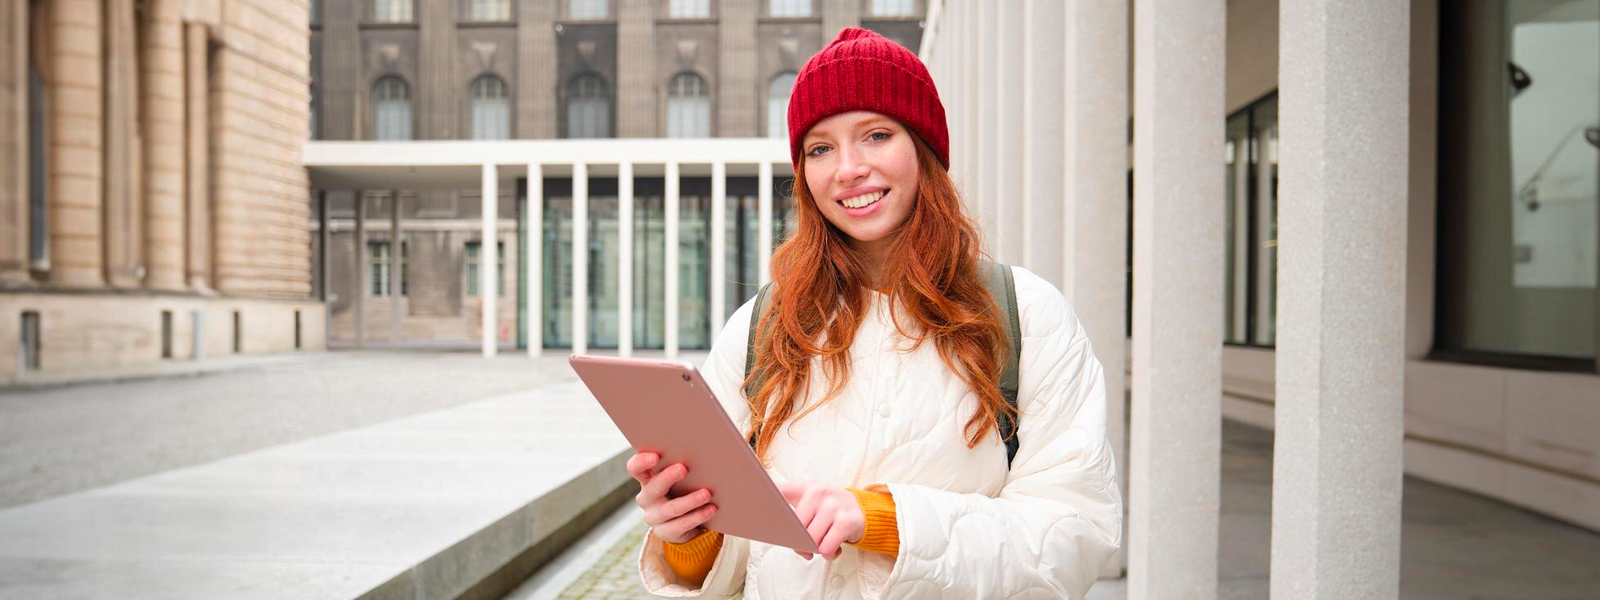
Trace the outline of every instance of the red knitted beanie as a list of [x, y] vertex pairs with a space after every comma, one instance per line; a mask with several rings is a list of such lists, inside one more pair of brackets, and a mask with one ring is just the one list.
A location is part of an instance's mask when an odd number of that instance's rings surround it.
[[911, 52], [899, 44], [869, 30], [851, 27], [843, 29], [835, 40], [807, 61], [797, 75], [791, 94], [787, 117], [792, 160], [798, 169], [803, 137], [818, 122], [836, 114], [857, 110], [871, 111], [890, 117], [917, 133], [932, 149], [947, 170], [949, 165], [946, 116], [933, 81], [925, 65]]

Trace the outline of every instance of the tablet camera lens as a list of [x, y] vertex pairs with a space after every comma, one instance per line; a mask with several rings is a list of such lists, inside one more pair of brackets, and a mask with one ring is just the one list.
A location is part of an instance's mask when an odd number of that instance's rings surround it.
[[688, 374], [682, 374], [681, 376], [682, 380], [686, 382], [690, 381], [690, 375]]

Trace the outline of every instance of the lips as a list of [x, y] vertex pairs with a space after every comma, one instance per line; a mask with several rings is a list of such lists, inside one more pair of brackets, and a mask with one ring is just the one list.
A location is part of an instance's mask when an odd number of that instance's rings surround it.
[[860, 209], [871, 205], [877, 202], [889, 192], [889, 190], [883, 190], [859, 195], [849, 198], [840, 199], [838, 202], [847, 208], [854, 209]]

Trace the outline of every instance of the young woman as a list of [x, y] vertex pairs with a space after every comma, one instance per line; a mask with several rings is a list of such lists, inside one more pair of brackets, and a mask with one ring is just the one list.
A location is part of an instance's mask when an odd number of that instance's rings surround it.
[[739, 423], [822, 552], [815, 556], [704, 530], [701, 526], [716, 512], [716, 499], [706, 489], [673, 498], [666, 493], [693, 465], [659, 465], [659, 456], [641, 452], [628, 461], [628, 470], [643, 486], [637, 500], [651, 529], [641, 553], [641, 577], [648, 591], [660, 596], [759, 599], [816, 598], [1081, 598], [1121, 543], [1121, 505], [1112, 453], [1106, 440], [1103, 373], [1084, 331], [1057, 288], [1025, 269], [1012, 267], [1022, 339], [1015, 431], [1020, 445], [1010, 464], [996, 421], [1012, 414], [997, 381], [1011, 351], [996, 302], [980, 280], [980, 239], [947, 172], [948, 136], [942, 105], [925, 66], [904, 47], [866, 30], [850, 28], [806, 64], [797, 77], [788, 112], [797, 229], [772, 257], [774, 284], [760, 316], [754, 368], [766, 378], [744, 376], [753, 301], [737, 309], [714, 342], [702, 373], [735, 422]]

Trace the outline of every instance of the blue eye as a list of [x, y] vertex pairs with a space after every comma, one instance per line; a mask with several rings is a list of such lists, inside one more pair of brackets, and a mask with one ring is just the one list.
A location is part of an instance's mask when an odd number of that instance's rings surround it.
[[874, 132], [868, 137], [874, 141], [882, 141], [887, 140], [890, 136], [890, 134], [886, 132]]
[[817, 145], [819, 146], [814, 146], [811, 150], [807, 151], [806, 155], [811, 157], [820, 156], [831, 148], [824, 145]]

